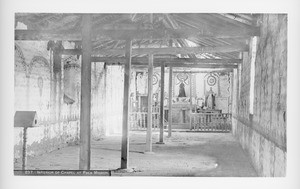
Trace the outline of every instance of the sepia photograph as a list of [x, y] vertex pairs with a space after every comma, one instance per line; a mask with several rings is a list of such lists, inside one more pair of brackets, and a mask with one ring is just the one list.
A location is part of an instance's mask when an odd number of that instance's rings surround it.
[[16, 13], [15, 18], [14, 117], [14, 173], [18, 175], [91, 175], [116, 176], [170, 176], [227, 177], [284, 177], [286, 173], [286, 99], [287, 77], [287, 14], [200, 13], [132, 13], [120, 14], [38, 13]]

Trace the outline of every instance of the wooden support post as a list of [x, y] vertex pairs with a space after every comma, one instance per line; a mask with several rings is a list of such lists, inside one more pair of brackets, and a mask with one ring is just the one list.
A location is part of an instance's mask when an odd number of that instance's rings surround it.
[[55, 84], [56, 86], [56, 81], [54, 81], [54, 63], [53, 59], [54, 55], [53, 56], [53, 51], [52, 49], [48, 49], [50, 50], [50, 120], [52, 123], [56, 121], [56, 113], [55, 113], [56, 108], [56, 104], [55, 97], [56, 91]]
[[172, 73], [173, 69], [174, 68], [170, 67], [169, 72], [169, 98], [168, 96], [169, 100], [168, 109], [169, 109], [168, 112], [168, 137], [171, 137], [172, 133]]
[[104, 120], [104, 125], [106, 132], [107, 135], [109, 131], [109, 126], [107, 118], [108, 116], [107, 103], [108, 105], [107, 101], [108, 97], [107, 99], [107, 89], [106, 91], [107, 87], [107, 66], [105, 62], [103, 66], [105, 67], [103, 68], [104, 74], [103, 78], [104, 80], [104, 87], [103, 85], [104, 91], [103, 102], [104, 116], [103, 114]]
[[234, 86], [234, 73], [236, 69], [235, 69], [231, 72], [230, 76], [231, 74], [230, 83], [231, 81], [231, 86], [230, 97], [231, 109], [227, 110], [229, 111], [227, 112], [232, 114], [233, 113], [232, 109], [233, 111], [233, 103], [234, 99], [233, 101], [234, 94], [233, 96], [234, 90], [233, 92]]
[[61, 123], [61, 113], [60, 115], [61, 109], [61, 102], [60, 100], [62, 96], [61, 93], [62, 93], [61, 89], [62, 75], [62, 57], [60, 53], [58, 51], [60, 50], [57, 47], [53, 53], [54, 73], [54, 98], [53, 100], [54, 104], [53, 109], [54, 107], [54, 118], [55, 122]]
[[164, 126], [164, 91], [165, 75], [165, 65], [163, 62], [161, 65], [161, 91], [160, 91], [161, 93], [160, 98], [161, 96], [160, 101], [160, 128], [159, 143], [162, 144], [163, 144]]
[[192, 73], [190, 73], [190, 130], [194, 129], [192, 127], [192, 112], [193, 114], [192, 110], [193, 112], [192, 107], [193, 107], [192, 100]]
[[50, 76], [51, 80], [50, 85], [50, 102], [51, 100], [50, 107], [50, 111], [51, 121], [54, 122], [58, 123], [60, 126], [61, 122], [61, 112], [63, 97], [63, 70], [62, 52], [61, 54], [62, 48], [62, 42], [60, 41], [55, 42], [51, 41], [48, 42], [48, 48], [46, 49], [50, 50], [50, 63], [51, 67], [50, 72]]
[[83, 15], [82, 26], [82, 48], [83, 52], [82, 56], [81, 75], [81, 97], [80, 120], [80, 151], [79, 170], [90, 170], [90, 159], [91, 155], [90, 142], [91, 132], [90, 134], [91, 127], [90, 123], [91, 115], [91, 59], [92, 46], [91, 39], [91, 29], [92, 19], [91, 15]]
[[131, 66], [131, 62], [132, 46], [132, 42], [129, 38], [128, 40], [127, 38], [125, 46], [126, 50], [125, 54], [126, 60], [124, 72], [124, 88], [123, 107], [123, 114], [122, 133], [122, 137], [121, 156], [121, 169], [126, 169], [128, 168], [129, 150], [129, 134], [128, 136], [129, 130], [128, 124], [129, 116], [129, 101], [130, 96], [129, 94], [130, 90], [130, 86]]
[[59, 125], [61, 126], [63, 123], [64, 122], [63, 109], [64, 99], [63, 101], [64, 93], [64, 62], [62, 60], [62, 56], [60, 53], [60, 61], [59, 63], [61, 64], [60, 68], [61, 68], [59, 76], [59, 80], [58, 97], [58, 111]]
[[26, 169], [27, 161], [27, 127], [24, 127], [23, 130], [23, 141], [22, 156], [22, 170], [25, 170]]
[[151, 153], [152, 151], [152, 105], [153, 81], [153, 55], [151, 54], [149, 54], [148, 71], [148, 105], [147, 122], [147, 127], [146, 144], [146, 153]]

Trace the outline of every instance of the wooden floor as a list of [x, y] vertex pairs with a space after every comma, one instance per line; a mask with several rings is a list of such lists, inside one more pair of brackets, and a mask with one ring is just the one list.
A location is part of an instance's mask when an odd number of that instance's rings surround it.
[[[250, 160], [244, 152], [238, 142], [234, 139], [230, 133], [204, 133], [182, 132], [174, 132], [171, 138], [165, 137], [165, 144], [155, 144], [158, 140], [158, 132], [153, 132], [153, 150], [154, 154], [144, 154], [146, 134], [145, 132], [140, 131], [138, 132], [130, 132], [130, 151], [129, 168], [133, 168], [134, 172], [129, 173], [115, 172], [120, 166], [121, 148], [121, 136], [111, 136], [99, 141], [93, 141], [91, 151], [92, 155], [91, 170], [112, 170], [110, 175], [115, 176], [125, 175], [128, 176], [192, 176], [225, 177], [247, 177], [258, 176], [251, 165]], [[79, 166], [79, 146], [70, 146], [41, 156], [28, 159], [28, 169], [49, 170], [76, 170]], [[15, 169], [20, 169], [21, 163], [15, 163]]]

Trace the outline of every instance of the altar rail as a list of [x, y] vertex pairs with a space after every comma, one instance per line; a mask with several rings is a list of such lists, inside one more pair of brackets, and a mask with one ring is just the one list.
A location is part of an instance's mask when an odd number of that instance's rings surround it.
[[[147, 112], [131, 112], [129, 118], [130, 131], [131, 130], [143, 130], [147, 129], [147, 116], [148, 116]], [[152, 115], [152, 128], [155, 129], [159, 129], [159, 116], [160, 118], [159, 112], [153, 112]]]
[[210, 132], [230, 132], [231, 130], [232, 122], [231, 124], [231, 119], [232, 115], [229, 113], [192, 113], [191, 116], [191, 130], [197, 131]]
[[[231, 120], [232, 115], [229, 113], [192, 113], [191, 116], [191, 126], [190, 130], [192, 131], [211, 132], [230, 132], [231, 130], [232, 125]], [[147, 112], [131, 112], [129, 115], [129, 122], [130, 130], [146, 130], [147, 128], [147, 116], [148, 116]], [[154, 130], [159, 129], [159, 120], [160, 118], [159, 111], [156, 111], [152, 113], [152, 127]], [[168, 126], [167, 120], [164, 120], [165, 129], [167, 125]]]

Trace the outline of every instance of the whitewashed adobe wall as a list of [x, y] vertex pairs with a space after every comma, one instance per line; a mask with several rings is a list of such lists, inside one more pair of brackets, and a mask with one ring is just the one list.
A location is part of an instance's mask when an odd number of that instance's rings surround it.
[[[37, 111], [38, 121], [39, 127], [28, 129], [27, 144], [28, 156], [34, 156], [60, 148], [69, 144], [77, 143], [79, 139], [80, 86], [80, 60], [72, 59], [68, 67], [66, 60], [64, 63], [63, 73], [60, 81], [55, 82], [53, 76], [53, 71], [50, 59], [50, 54], [47, 50], [47, 41], [38, 42], [32, 41], [15, 41], [15, 72], [14, 74], [15, 80], [14, 84], [15, 88], [15, 92], [14, 96], [15, 102], [14, 106], [16, 111]], [[104, 110], [103, 106], [104, 100], [104, 74], [103, 63], [98, 63], [92, 67], [92, 121], [92, 137], [95, 139], [101, 138], [105, 134], [104, 117]], [[14, 155], [16, 161], [21, 157], [22, 139], [22, 128], [14, 128], [15, 133], [14, 146]], [[51, 113], [51, 99], [54, 99], [56, 115], [60, 115], [60, 120]], [[64, 94], [72, 98], [75, 102], [72, 104], [67, 104], [64, 99]], [[61, 95], [58, 94], [60, 83], [63, 91]], [[60, 110], [58, 107], [58, 102], [62, 102]]]
[[[254, 108], [253, 117], [249, 116], [250, 76], [250, 59], [249, 55], [245, 54], [242, 66], [240, 84], [235, 86], [235, 90], [238, 91], [236, 101], [234, 102], [233, 129], [233, 133], [238, 139], [245, 150], [247, 150], [252, 160], [253, 165], [261, 176], [285, 176], [286, 172], [286, 109], [287, 53], [287, 14], [264, 14], [259, 19], [261, 22], [261, 32], [257, 49], [255, 68], [254, 97]], [[240, 90], [237, 89], [240, 85]]]

